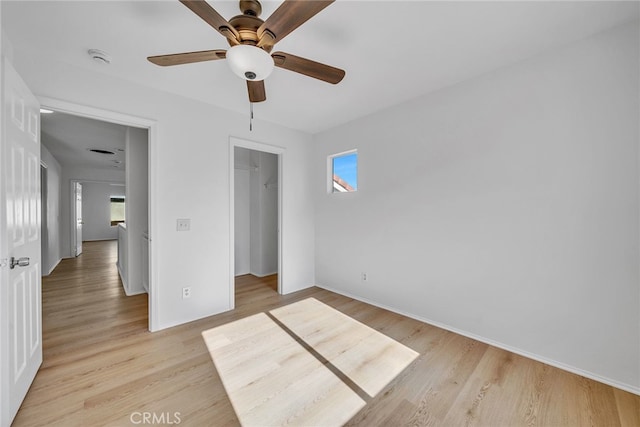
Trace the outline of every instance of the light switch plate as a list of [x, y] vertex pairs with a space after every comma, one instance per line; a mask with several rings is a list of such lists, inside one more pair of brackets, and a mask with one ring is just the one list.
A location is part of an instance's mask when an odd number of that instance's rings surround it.
[[189, 231], [190, 229], [190, 219], [177, 219], [177, 231]]

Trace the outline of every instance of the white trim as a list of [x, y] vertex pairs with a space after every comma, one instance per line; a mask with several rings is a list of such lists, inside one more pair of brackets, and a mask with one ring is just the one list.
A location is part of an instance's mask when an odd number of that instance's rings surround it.
[[[3, 286], [0, 286], [0, 426], [8, 426], [14, 420], [9, 415], [9, 361], [9, 315], [8, 286], [4, 285], [8, 282], [9, 272], [5, 267], [8, 260], [8, 239], [3, 237], [0, 241], [0, 282]], [[6, 219], [6, 197], [4, 185], [4, 167], [5, 139], [4, 126], [6, 110], [5, 103], [1, 101], [4, 99], [4, 76], [5, 62], [9, 62], [5, 57], [8, 53], [5, 44], [4, 29], [0, 29], [0, 168], [2, 168], [2, 173], [0, 173], [0, 223], [5, 223]], [[0, 20], [2, 16], [1, 12], [3, 7], [2, 2], [0, 2]]]
[[71, 258], [77, 257], [77, 228], [76, 189], [76, 183], [82, 183], [82, 180], [72, 179], [70, 181], [70, 195], [69, 199], [71, 204], [70, 205], [70, 230], [71, 234], [70, 239], [70, 252]]
[[352, 149], [340, 152], [329, 155], [328, 157], [332, 158], [336, 157], [340, 157], [346, 155], [354, 153], [357, 153], [358, 149], [356, 148]]
[[109, 110], [101, 109], [85, 105], [77, 104], [62, 100], [43, 96], [36, 96], [41, 103], [41, 107], [52, 110], [102, 121], [106, 121], [117, 124], [141, 128], [149, 128], [154, 126], [158, 123], [154, 120], [130, 115]]
[[283, 240], [283, 236], [285, 232], [283, 216], [284, 184], [284, 168], [286, 149], [279, 146], [247, 140], [237, 137], [229, 136], [229, 222], [230, 226], [229, 243], [229, 258], [230, 262], [229, 269], [230, 284], [229, 307], [230, 310], [235, 308], [235, 216], [235, 202], [234, 197], [235, 189], [234, 185], [235, 177], [235, 162], [234, 147], [240, 147], [278, 155], [278, 182], [280, 186], [278, 193], [278, 282], [277, 288], [279, 294], [283, 294]]
[[82, 184], [83, 180], [71, 179], [70, 182], [70, 195], [69, 199], [71, 204], [70, 207], [70, 222], [70, 230], [71, 234], [70, 239], [70, 258], [74, 258], [78, 256], [77, 253], [77, 249], [76, 245], [77, 241], [77, 221], [76, 214], [77, 216], [76, 203], [76, 184], [78, 183]]
[[258, 273], [251, 272], [247, 274], [250, 274], [257, 277], [261, 278], [273, 275], [278, 273], [279, 272], [275, 271], [274, 272], [258, 274]]
[[157, 254], [155, 241], [157, 234], [157, 219], [158, 211], [156, 207], [157, 181], [157, 145], [158, 133], [157, 128], [158, 124], [156, 120], [126, 114], [75, 103], [49, 97], [37, 96], [42, 107], [56, 111], [133, 127], [148, 129], [148, 153], [149, 219], [149, 258], [148, 327], [151, 333], [160, 329], [158, 312], [159, 304], [158, 298], [159, 278], [156, 267], [157, 263]]
[[229, 258], [230, 262], [229, 271], [230, 282], [229, 285], [229, 302], [228, 306], [230, 311], [235, 308], [235, 215], [235, 209], [234, 205], [235, 201], [235, 157], [234, 150], [235, 146], [231, 137], [229, 143], [229, 163], [230, 167], [229, 176], [229, 231]]
[[59, 264], [61, 262], [62, 258], [59, 258], [55, 263], [45, 275], [45, 276], [49, 276], [55, 269]]
[[129, 295], [127, 291], [128, 287], [128, 282], [125, 276], [126, 276], [122, 271], [121, 266], [119, 262], [116, 263], [116, 264], [120, 279], [123, 285], [123, 291], [124, 289], [126, 295], [128, 296]]
[[145, 290], [139, 290], [134, 292], [130, 292], [129, 290], [128, 283], [125, 277], [122, 272], [119, 262], [116, 263], [116, 264], [119, 275], [120, 278], [123, 284], [123, 289], [125, 293], [126, 296], [130, 296], [147, 293]]
[[71, 178], [72, 181], [74, 181], [82, 183], [100, 183], [113, 185], [120, 186], [125, 186], [125, 184], [120, 181], [100, 180], [80, 179], [75, 178]]
[[[327, 156], [327, 170], [326, 174], [327, 192], [329, 194], [350, 194], [358, 192], [358, 187], [353, 191], [346, 191], [342, 192], [338, 191], [334, 191], [333, 170], [333, 159], [343, 156], [355, 153], [358, 154], [358, 148], [332, 154]], [[359, 170], [359, 166], [356, 162], [358, 172]], [[356, 179], [360, 178], [357, 175]], [[359, 155], [358, 160], [359, 162]]]
[[526, 351], [471, 333], [465, 331], [442, 323], [406, 312], [390, 306], [373, 301], [363, 297], [354, 295], [347, 292], [340, 291], [330, 287], [316, 284], [317, 287], [381, 308], [419, 321], [475, 340], [519, 355], [590, 379], [640, 396], [640, 387], [638, 387], [607, 378], [597, 374], [587, 371]]

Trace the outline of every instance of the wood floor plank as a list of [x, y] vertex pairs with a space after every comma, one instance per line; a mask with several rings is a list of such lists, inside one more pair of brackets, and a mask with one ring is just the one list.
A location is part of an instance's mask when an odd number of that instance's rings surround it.
[[[147, 331], [147, 295], [125, 296], [115, 266], [117, 251], [115, 242], [84, 242], [84, 252], [79, 258], [63, 260], [50, 276], [43, 278], [43, 364], [14, 422], [13, 426], [132, 426], [132, 415], [148, 412], [164, 417], [165, 425], [174, 420], [167, 417], [179, 414], [181, 426], [239, 426], [237, 416], [202, 337], [204, 331], [309, 298], [314, 298], [419, 353], [418, 357], [375, 396], [366, 398], [366, 405], [346, 423], [352, 426], [440, 426], [444, 425], [513, 426], [640, 426], [640, 396], [632, 394], [370, 305], [314, 287], [285, 296], [277, 294], [277, 275], [260, 278], [249, 275], [237, 277], [235, 310], [154, 333]], [[300, 389], [312, 393], [299, 400], [313, 399], [314, 383], [310, 382]], [[266, 425], [279, 414], [272, 414], [273, 418], [264, 417], [261, 424]], [[254, 358], [258, 368], [262, 356], [258, 353]], [[322, 426], [322, 412], [315, 419]], [[274, 383], [286, 379], [273, 377]]]
[[625, 427], [640, 426], [640, 399], [636, 396], [628, 392], [614, 388], [613, 390], [618, 410], [621, 426]]

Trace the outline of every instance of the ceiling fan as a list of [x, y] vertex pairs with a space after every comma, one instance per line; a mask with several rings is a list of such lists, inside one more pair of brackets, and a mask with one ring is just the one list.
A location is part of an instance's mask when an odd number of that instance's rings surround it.
[[280, 41], [290, 33], [336, 0], [285, 0], [265, 22], [259, 18], [263, 8], [258, 0], [240, 0], [239, 4], [242, 14], [234, 17], [227, 21], [212, 7], [204, 0], [179, 0], [187, 7], [226, 38], [231, 47], [227, 50], [218, 49], [147, 57], [148, 61], [161, 66], [167, 66], [223, 59], [227, 59], [233, 72], [247, 81], [249, 99], [252, 103], [266, 101], [264, 80], [276, 66], [330, 83], [337, 84], [343, 79], [346, 71], [287, 53], [281, 52], [270, 53], [276, 43]]

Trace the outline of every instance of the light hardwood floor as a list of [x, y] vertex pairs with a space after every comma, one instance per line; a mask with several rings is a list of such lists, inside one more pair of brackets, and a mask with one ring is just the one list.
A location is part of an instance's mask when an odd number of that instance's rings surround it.
[[375, 397], [367, 399], [366, 406], [349, 421], [347, 425], [370, 426], [424, 425], [543, 426], [640, 426], [640, 397], [390, 312], [317, 288], [280, 297], [274, 290], [275, 276], [261, 279], [246, 275], [237, 279], [236, 310], [151, 334], [147, 330], [147, 295], [125, 297], [115, 268], [116, 242], [85, 242], [83, 255], [77, 259], [63, 260], [52, 275], [43, 279], [43, 334], [44, 362], [14, 422], [15, 426], [69, 426], [132, 425], [131, 420], [141, 422], [144, 411], [175, 425], [178, 419], [183, 426], [237, 426], [238, 421], [201, 335], [202, 331], [297, 301], [312, 297], [379, 331], [418, 352], [418, 358]]

